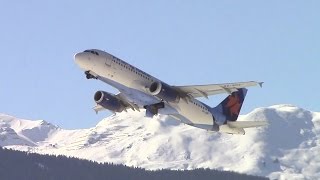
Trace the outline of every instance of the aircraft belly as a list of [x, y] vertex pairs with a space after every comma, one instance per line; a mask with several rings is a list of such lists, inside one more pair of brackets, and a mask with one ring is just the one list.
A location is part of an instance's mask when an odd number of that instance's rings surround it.
[[103, 72], [101, 68], [97, 68], [96, 70], [95, 68], [95, 73], [99, 74], [99, 75], [98, 79], [112, 86], [117, 89], [122, 93], [123, 93], [127, 100], [136, 104], [140, 107], [151, 104], [159, 103], [159, 100], [153, 96], [146, 93], [140, 90], [136, 87], [131, 87], [130, 84], [132, 84], [132, 79], [128, 78], [125, 78], [125, 76], [119, 76], [117, 75], [112, 78], [110, 78], [107, 74], [107, 68], [103, 68]]

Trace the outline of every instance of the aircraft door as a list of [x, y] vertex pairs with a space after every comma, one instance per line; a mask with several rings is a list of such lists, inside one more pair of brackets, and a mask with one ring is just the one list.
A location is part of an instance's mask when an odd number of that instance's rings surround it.
[[116, 68], [115, 70], [115, 64], [113, 59], [111, 59], [115, 57], [110, 57], [112, 58], [106, 58], [106, 62], [105, 64], [108, 68], [108, 75], [111, 79], [114, 78], [115, 74], [116, 70], [115, 72]]

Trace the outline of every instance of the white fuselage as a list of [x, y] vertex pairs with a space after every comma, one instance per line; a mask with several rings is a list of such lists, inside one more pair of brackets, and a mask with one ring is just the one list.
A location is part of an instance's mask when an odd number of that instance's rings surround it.
[[[147, 90], [152, 83], [156, 81], [161, 81], [148, 74], [133, 66], [117, 58], [112, 55], [100, 50], [92, 50], [91, 53], [89, 49], [87, 52], [83, 52], [75, 55], [75, 60], [78, 65], [85, 71], [89, 71], [99, 77], [105, 79], [104, 83], [105, 82], [111, 85], [116, 88], [121, 92], [126, 91], [126, 88], [130, 89], [134, 89], [142, 92], [138, 97], [134, 96], [130, 96], [128, 93], [126, 94], [131, 97], [127, 100], [129, 100], [141, 107], [145, 105], [150, 105], [147, 103], [151, 103], [150, 98], [154, 99], [154, 101], [159, 101], [161, 100], [151, 95]], [[185, 118], [185, 120], [180, 120], [183, 122], [192, 125], [204, 125], [208, 127], [212, 126], [214, 122], [212, 114], [209, 112], [208, 107], [199, 101], [193, 98], [188, 98], [184, 99], [181, 99], [177, 102], [166, 102], [166, 104], [170, 106], [178, 112], [179, 114]], [[142, 94], [149, 97], [149, 100], [143, 101], [144, 98]], [[159, 112], [161, 115], [161, 108]]]

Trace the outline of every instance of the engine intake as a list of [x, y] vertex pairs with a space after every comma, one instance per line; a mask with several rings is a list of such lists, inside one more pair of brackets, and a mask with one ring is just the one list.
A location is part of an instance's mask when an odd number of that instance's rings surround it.
[[125, 106], [120, 99], [119, 100], [116, 96], [106, 92], [102, 91], [98, 91], [94, 94], [94, 98], [95, 102], [104, 108], [114, 112], [121, 112], [126, 108]]
[[153, 82], [148, 89], [149, 93], [154, 96], [158, 97], [166, 101], [171, 102], [177, 102], [181, 99], [180, 98], [179, 92], [178, 92], [169, 85], [164, 83], [158, 82]]
[[150, 85], [149, 90], [149, 91], [153, 96], [154, 94], [154, 96], [159, 94], [162, 88], [162, 83], [158, 82], [154, 82]]

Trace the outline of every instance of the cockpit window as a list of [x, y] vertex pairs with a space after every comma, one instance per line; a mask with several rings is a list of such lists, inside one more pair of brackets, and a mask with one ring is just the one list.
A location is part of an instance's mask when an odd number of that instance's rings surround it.
[[86, 50], [83, 52], [90, 52], [91, 53], [99, 56], [99, 53], [95, 51], [91, 50]]

